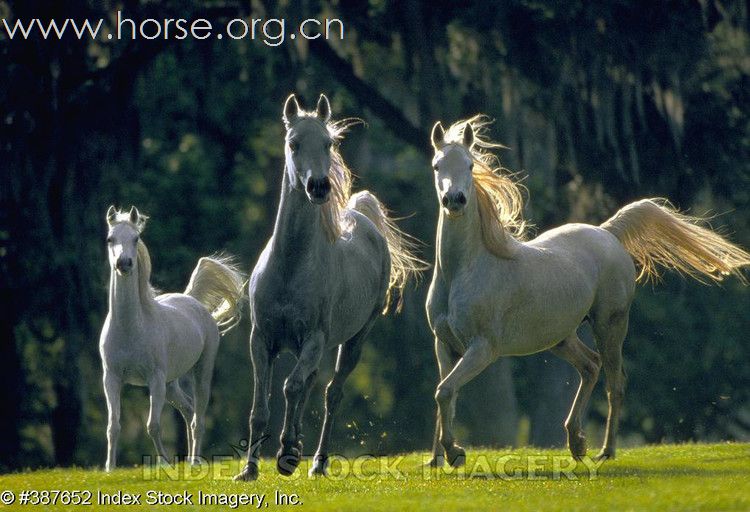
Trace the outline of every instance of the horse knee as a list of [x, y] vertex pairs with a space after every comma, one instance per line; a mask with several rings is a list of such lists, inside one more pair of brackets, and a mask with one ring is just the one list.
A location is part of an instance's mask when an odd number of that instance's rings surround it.
[[586, 361], [580, 368], [581, 377], [585, 380], [597, 380], [599, 375], [600, 370], [602, 365], [601, 358], [599, 354], [595, 353], [590, 360]]
[[608, 386], [607, 392], [608, 398], [610, 402], [621, 403], [624, 398], [624, 386], [618, 383], [617, 385], [612, 386]]
[[147, 434], [153, 439], [157, 439], [160, 435], [160, 426], [159, 422], [154, 420], [150, 420], [147, 424]]
[[435, 399], [439, 406], [443, 406], [448, 404], [452, 398], [454, 393], [453, 389], [449, 387], [445, 386], [438, 386], [435, 395]]
[[283, 390], [284, 394], [287, 399], [298, 396], [302, 391], [303, 386], [303, 382], [298, 378], [294, 378], [290, 376], [290, 377], [286, 379]]
[[111, 439], [118, 436], [121, 430], [121, 426], [119, 420], [115, 421], [111, 420], [110, 421], [107, 427], [107, 438]]
[[342, 397], [342, 391], [341, 386], [336, 383], [332, 381], [327, 385], [325, 395], [326, 407], [331, 408], [336, 407], [340, 401]]
[[196, 415], [195, 415], [190, 423], [191, 430], [195, 432], [202, 432], [205, 428], [205, 422], [204, 418], [200, 417], [200, 418]]
[[268, 422], [270, 418], [270, 411], [267, 406], [262, 408], [254, 409], [251, 414], [250, 423], [251, 430], [254, 432], [258, 432], [264, 429]]

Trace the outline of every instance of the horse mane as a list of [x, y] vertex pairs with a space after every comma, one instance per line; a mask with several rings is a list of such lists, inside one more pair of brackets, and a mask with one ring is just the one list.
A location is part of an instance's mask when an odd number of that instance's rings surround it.
[[139, 276], [139, 296], [140, 294], [142, 304], [150, 304], [154, 299], [157, 292], [155, 288], [150, 283], [150, 277], [152, 270], [152, 266], [149, 252], [144, 242], [139, 239], [137, 246], [137, 260]]
[[470, 118], [458, 121], [450, 126], [443, 137], [446, 143], [462, 143], [465, 128], [470, 125], [474, 132], [474, 144], [468, 149], [474, 163], [472, 172], [478, 204], [483, 242], [488, 250], [495, 255], [502, 258], [512, 258], [507, 241], [508, 236], [518, 240], [524, 240], [528, 226], [523, 216], [525, 187], [517, 180], [515, 175], [511, 173], [501, 165], [497, 156], [492, 150], [506, 147], [489, 139], [486, 133], [486, 127], [493, 122], [488, 116], [478, 114]]

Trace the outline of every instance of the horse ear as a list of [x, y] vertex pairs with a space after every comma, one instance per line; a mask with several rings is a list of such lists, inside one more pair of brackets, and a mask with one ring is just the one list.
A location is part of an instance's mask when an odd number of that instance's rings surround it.
[[132, 206], [130, 211], [129, 214], [129, 221], [135, 225], [137, 225], [140, 217], [140, 214], [138, 210], [135, 206]]
[[444, 139], [445, 131], [440, 121], [437, 121], [432, 129], [431, 136], [431, 140], [433, 148], [437, 151], [444, 143]]
[[108, 226], [112, 226], [115, 222], [117, 212], [114, 206], [115, 205], [110, 205], [106, 213], [106, 219]]
[[331, 109], [329, 100], [325, 94], [321, 94], [318, 100], [316, 110], [317, 116], [327, 123], [331, 117]]
[[284, 123], [288, 125], [289, 123], [299, 115], [301, 108], [294, 93], [292, 93], [286, 100], [284, 105], [283, 112], [283, 119]]
[[473, 127], [468, 122], [465, 126], [463, 134], [463, 144], [467, 149], [471, 149], [474, 143], [475, 139], [475, 135]]

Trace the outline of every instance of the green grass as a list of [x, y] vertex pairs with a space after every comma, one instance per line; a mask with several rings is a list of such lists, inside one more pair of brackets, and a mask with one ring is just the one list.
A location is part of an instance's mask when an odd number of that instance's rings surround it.
[[[276, 474], [274, 461], [263, 460], [259, 481], [248, 483], [234, 483], [230, 478], [239, 468], [239, 460], [218, 461], [199, 470], [199, 474], [191, 478], [189, 467], [165, 468], [125, 468], [106, 474], [100, 470], [57, 469], [0, 475], [0, 491], [11, 490], [18, 496], [22, 490], [92, 490], [92, 507], [57, 506], [43, 507], [0, 505], [0, 510], [96, 510], [96, 490], [111, 493], [119, 491], [142, 494], [142, 506], [107, 507], [108, 510], [203, 510], [199, 505], [154, 507], [146, 504], [148, 490], [170, 493], [190, 492], [196, 502], [198, 493], [265, 494], [269, 509], [281, 508], [305, 510], [530, 510], [750, 510], [750, 444], [689, 444], [656, 446], [619, 450], [617, 460], [605, 462], [595, 473], [580, 462], [573, 472], [569, 469], [573, 462], [562, 450], [519, 449], [507, 451], [469, 450], [467, 464], [462, 471], [432, 470], [420, 467], [427, 454], [411, 454], [380, 459], [361, 459], [355, 464], [334, 462], [333, 477], [311, 479], [306, 476], [307, 462], [289, 479]], [[302, 503], [297, 506], [278, 506], [274, 503], [276, 491], [287, 494], [297, 494]], [[218, 505], [207, 510], [231, 510], [228, 506]], [[243, 510], [252, 510], [252, 506], [239, 506]]]

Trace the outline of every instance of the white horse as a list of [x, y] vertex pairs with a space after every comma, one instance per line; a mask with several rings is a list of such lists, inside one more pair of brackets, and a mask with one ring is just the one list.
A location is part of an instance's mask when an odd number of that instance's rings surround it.
[[[457, 445], [451, 430], [458, 390], [499, 357], [531, 354], [548, 349], [574, 366], [581, 376], [580, 386], [565, 424], [570, 452], [578, 459], [587, 453], [581, 419], [602, 365], [605, 371], [609, 409], [604, 444], [598, 458], [614, 458], [618, 418], [625, 387], [621, 353], [637, 278], [657, 278], [657, 265], [717, 281], [732, 273], [744, 280], [740, 268], [750, 264], [750, 254], [700, 225], [701, 220], [680, 214], [663, 199], [645, 199], [626, 206], [600, 226], [569, 224], [546, 232], [530, 242], [523, 242], [522, 196], [518, 184], [498, 167], [492, 147], [501, 147], [483, 138], [482, 129], [488, 122], [482, 115], [453, 124], [446, 133], [439, 121], [432, 130], [434, 180], [440, 205], [434, 273], [426, 304], [429, 323], [434, 334], [440, 378], [435, 397], [439, 405], [431, 465], [444, 464], [443, 448], [450, 464], [456, 466], [465, 462], [465, 450]], [[576, 329], [587, 318], [593, 327], [598, 352], [588, 348], [577, 336]], [[637, 277], [635, 260], [642, 269]]]
[[364, 341], [377, 317], [386, 312], [394, 298], [397, 311], [401, 303], [403, 290], [409, 278], [423, 268], [422, 262], [413, 255], [411, 239], [399, 230], [379, 200], [367, 190], [351, 194], [352, 175], [336, 146], [353, 120], [332, 121], [330, 103], [325, 95], [320, 95], [315, 111], [304, 111], [292, 94], [284, 104], [283, 117], [287, 131], [284, 143], [286, 160], [274, 232], [260, 256], [250, 279], [249, 294], [252, 327], [250, 343], [254, 383], [254, 396], [250, 422], [250, 446], [245, 467], [235, 478], [243, 482], [258, 478], [259, 448], [265, 437], [270, 412], [268, 407], [270, 377], [275, 358], [282, 351], [293, 352], [298, 362], [283, 384], [286, 407], [277, 460], [277, 469], [281, 474], [290, 475], [294, 472], [302, 457], [301, 427], [305, 405], [324, 351], [335, 348], [338, 352], [334, 375], [326, 389], [324, 418], [319, 441], [310, 474], [326, 474], [334, 413], [340, 403], [344, 383], [357, 364]]
[[198, 462], [205, 423], [205, 414], [209, 400], [213, 369], [221, 335], [239, 322], [240, 302], [243, 292], [243, 275], [225, 259], [201, 257], [184, 293], [172, 293], [156, 296], [149, 282], [151, 264], [148, 251], [140, 236], [147, 218], [134, 207], [127, 214], [110, 207], [106, 215], [109, 231], [107, 240], [110, 266], [109, 309], [100, 337], [100, 353], [103, 364], [103, 381], [108, 410], [106, 471], [115, 468], [117, 443], [120, 427], [120, 393], [124, 383], [149, 387], [150, 403], [147, 430], [160, 457], [167, 458], [160, 434], [160, 417], [166, 399], [182, 414], [187, 426], [188, 461]]

